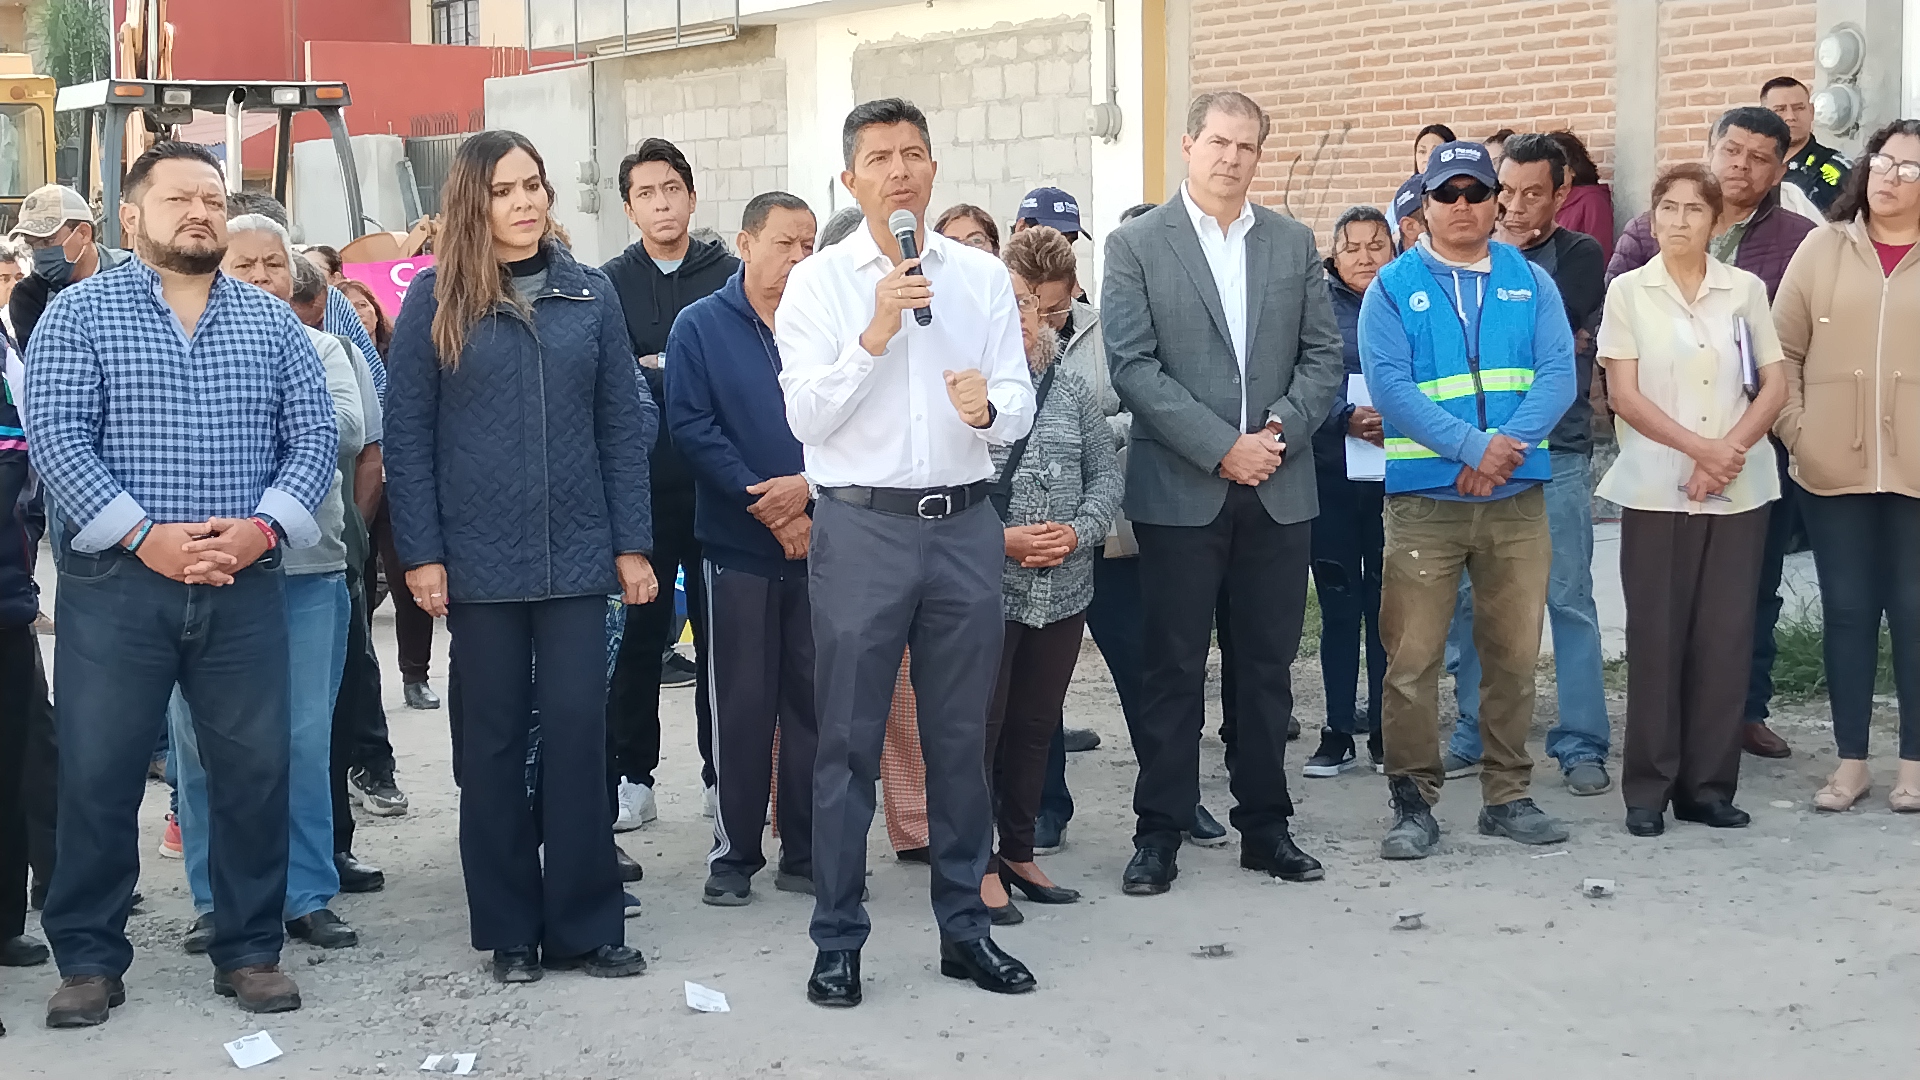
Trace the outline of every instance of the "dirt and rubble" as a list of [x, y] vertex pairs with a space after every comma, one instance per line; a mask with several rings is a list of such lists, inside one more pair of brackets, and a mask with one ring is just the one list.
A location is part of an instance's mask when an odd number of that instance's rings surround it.
[[[1133, 758], [1106, 669], [1089, 645], [1068, 700], [1068, 723], [1098, 730], [1105, 742], [1069, 765], [1078, 812], [1048, 873], [1086, 895], [1075, 907], [1023, 906], [1027, 921], [995, 936], [1038, 973], [1038, 993], [1003, 999], [938, 976], [924, 867], [894, 861], [878, 825], [871, 840], [873, 936], [864, 954], [865, 1005], [829, 1013], [805, 1002], [810, 902], [758, 882], [750, 907], [714, 909], [698, 901], [712, 824], [702, 817], [690, 690], [667, 690], [659, 821], [620, 840], [645, 867], [644, 913], [626, 926], [651, 963], [644, 977], [610, 982], [557, 973], [532, 986], [499, 987], [467, 940], [445, 715], [388, 704], [410, 815], [361, 819], [357, 852], [387, 869], [387, 890], [337, 901], [363, 944], [331, 953], [291, 943], [284, 957], [307, 1002], [299, 1013], [251, 1018], [210, 992], [207, 962], [179, 951], [192, 912], [179, 865], [154, 855], [168, 793], [151, 784], [142, 814], [144, 906], [129, 924], [137, 952], [125, 1004], [101, 1029], [59, 1033], [40, 1027], [51, 967], [0, 973], [0, 1077], [214, 1077], [234, 1070], [220, 1044], [265, 1028], [285, 1052], [250, 1077], [404, 1076], [432, 1053], [474, 1052], [479, 1077], [1178, 1077], [1750, 1077], [1911, 1075], [1920, 1051], [1920, 820], [1887, 811], [1882, 786], [1859, 813], [1815, 815], [1808, 800], [1833, 762], [1823, 704], [1788, 705], [1774, 723], [1797, 750], [1787, 761], [1744, 760], [1741, 802], [1755, 820], [1740, 832], [1675, 824], [1657, 841], [1627, 836], [1618, 794], [1573, 798], [1548, 762], [1535, 769], [1538, 801], [1571, 823], [1572, 841], [1546, 852], [1476, 835], [1477, 781], [1451, 783], [1437, 812], [1447, 830], [1440, 855], [1418, 864], [1382, 862], [1376, 847], [1387, 816], [1383, 779], [1363, 768], [1331, 780], [1294, 780], [1297, 839], [1328, 866], [1324, 882], [1286, 885], [1237, 868], [1237, 848], [1184, 849], [1176, 888], [1162, 898], [1123, 897], [1118, 878], [1130, 851]], [[1322, 711], [1317, 668], [1309, 657], [1295, 667], [1306, 736], [1289, 758], [1308, 754]], [[1217, 813], [1230, 806], [1219, 743], [1209, 730], [1203, 793]], [[697, 1014], [684, 1001], [687, 980], [725, 992], [731, 1013]], [[390, 618], [377, 625], [386, 671], [395, 670]], [[1552, 722], [1551, 688], [1542, 696], [1533, 745]], [[1586, 878], [1611, 879], [1611, 896], [1582, 895]], [[1876, 745], [1892, 746], [1887, 715], [1876, 722]]]

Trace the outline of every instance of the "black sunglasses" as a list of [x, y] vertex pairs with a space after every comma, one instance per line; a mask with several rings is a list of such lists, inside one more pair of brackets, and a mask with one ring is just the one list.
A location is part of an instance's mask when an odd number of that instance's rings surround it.
[[1470, 204], [1481, 204], [1494, 196], [1496, 189], [1477, 181], [1463, 187], [1444, 186], [1427, 193], [1429, 197], [1441, 203], [1452, 204], [1463, 198]]

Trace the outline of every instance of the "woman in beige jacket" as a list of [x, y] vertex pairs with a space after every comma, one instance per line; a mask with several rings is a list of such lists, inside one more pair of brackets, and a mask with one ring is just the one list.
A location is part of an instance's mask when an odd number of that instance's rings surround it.
[[1920, 812], [1920, 251], [1920, 120], [1900, 120], [1875, 133], [1825, 226], [1806, 237], [1785, 273], [1774, 308], [1785, 361], [1789, 399], [1774, 428], [1791, 453], [1791, 473], [1810, 496], [1804, 509], [1822, 592], [1825, 666], [1840, 766], [1814, 799], [1819, 810], [1845, 811], [1869, 793], [1868, 739], [1882, 615], [1890, 627], [1900, 718], [1898, 779], [1889, 799], [1895, 811]]

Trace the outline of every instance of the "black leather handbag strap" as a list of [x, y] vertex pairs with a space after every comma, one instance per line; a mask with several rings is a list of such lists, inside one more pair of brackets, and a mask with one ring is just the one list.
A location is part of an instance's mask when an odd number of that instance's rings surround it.
[[[1008, 519], [1013, 481], [1027, 448], [1032, 432], [1031, 427], [1028, 435], [1022, 437], [1012, 447], [1007, 460], [990, 493], [990, 498], [1004, 523]], [[1037, 389], [1033, 423], [1038, 424], [1040, 411], [1046, 401], [1058, 369], [1057, 363], [1045, 372]]]

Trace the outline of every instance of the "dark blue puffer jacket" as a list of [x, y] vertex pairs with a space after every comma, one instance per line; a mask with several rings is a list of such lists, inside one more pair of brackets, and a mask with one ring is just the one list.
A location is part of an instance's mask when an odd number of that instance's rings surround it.
[[433, 268], [414, 278], [396, 324], [390, 351], [384, 454], [395, 541], [404, 567], [445, 564], [451, 602], [527, 601], [618, 592], [614, 555], [652, 551], [648, 457], [657, 429], [656, 407], [640, 387], [620, 305], [610, 280], [597, 269], [581, 266], [559, 243], [548, 241], [548, 283], [532, 300], [532, 321], [506, 303], [472, 327], [456, 369], [442, 367], [430, 333], [437, 306]]
[[1318, 471], [1333, 478], [1346, 479], [1345, 439], [1354, 406], [1347, 399], [1347, 376], [1362, 374], [1358, 348], [1357, 326], [1362, 297], [1339, 278], [1329, 265], [1326, 278], [1330, 300], [1342, 335], [1345, 370], [1328, 415], [1312, 435], [1314, 460]]
[[[10, 387], [0, 386], [0, 629], [15, 629], [32, 624], [39, 611], [38, 593], [33, 574], [34, 554], [38, 542], [27, 521], [27, 505], [23, 495], [30, 481], [28, 454], [18, 412]], [[4, 359], [8, 346], [0, 341], [0, 359]]]

